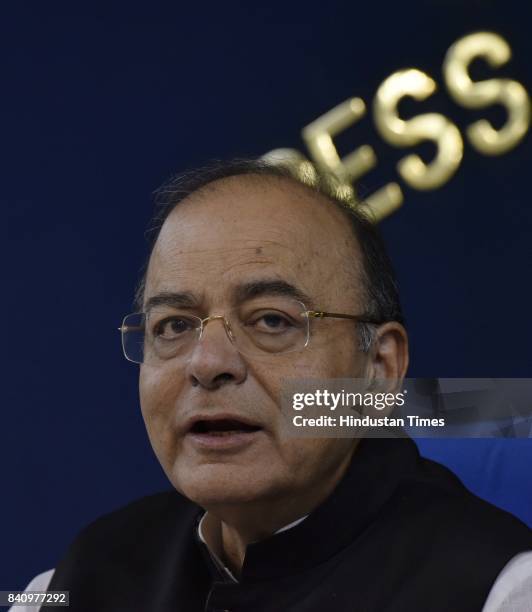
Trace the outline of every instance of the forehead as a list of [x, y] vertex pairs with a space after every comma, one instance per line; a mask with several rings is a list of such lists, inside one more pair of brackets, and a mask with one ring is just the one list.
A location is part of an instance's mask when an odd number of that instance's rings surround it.
[[282, 280], [294, 285], [324, 306], [323, 299], [338, 305], [339, 296], [346, 303], [359, 302], [360, 254], [347, 217], [329, 201], [290, 180], [276, 177], [238, 176], [218, 181], [193, 194], [178, 204], [165, 221], [151, 255], [146, 281], [146, 298], [159, 292], [188, 291], [197, 295], [200, 300], [225, 301], [241, 284], [266, 279]]

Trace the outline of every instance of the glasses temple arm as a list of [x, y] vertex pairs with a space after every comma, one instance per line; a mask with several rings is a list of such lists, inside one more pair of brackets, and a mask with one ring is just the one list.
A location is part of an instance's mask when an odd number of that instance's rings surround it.
[[337, 318], [354, 320], [361, 323], [365, 323], [378, 325], [384, 322], [383, 321], [373, 318], [360, 315], [353, 315], [340, 313], [336, 313], [321, 311], [306, 311], [307, 317], [320, 318]]

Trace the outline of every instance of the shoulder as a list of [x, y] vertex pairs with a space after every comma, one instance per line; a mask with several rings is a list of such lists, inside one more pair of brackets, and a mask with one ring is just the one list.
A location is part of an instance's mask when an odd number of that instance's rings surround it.
[[451, 470], [441, 464], [419, 456], [417, 467], [403, 482], [405, 491], [411, 491], [417, 500], [423, 499], [425, 503], [418, 505], [421, 509], [465, 538], [479, 541], [482, 534], [486, 535], [490, 529], [497, 529], [490, 532], [486, 543], [509, 538], [512, 543], [523, 542], [523, 549], [532, 548], [532, 530], [515, 516], [472, 493]]
[[508, 512], [475, 495], [463, 484], [456, 474], [441, 464], [420, 456], [419, 469], [416, 475], [416, 479], [420, 486], [421, 494], [433, 499], [431, 505], [433, 510], [450, 518], [453, 526], [458, 527], [463, 523], [471, 533], [482, 531], [488, 526], [496, 525], [506, 529], [507, 533], [512, 533], [528, 542], [532, 546], [532, 530], [520, 520]]
[[402, 516], [405, 526], [405, 534], [423, 534], [422, 538], [413, 538], [438, 554], [440, 560], [458, 570], [466, 572], [471, 578], [475, 575], [491, 575], [494, 580], [504, 566], [516, 555], [532, 549], [532, 530], [513, 515], [478, 497], [467, 489], [455, 474], [442, 465], [421, 457], [417, 469], [403, 481], [398, 493], [401, 498]]
[[171, 541], [192, 537], [195, 521], [201, 509], [175, 491], [168, 491], [144, 497], [100, 517], [82, 529], [71, 544], [65, 555], [56, 568], [54, 580], [60, 575], [65, 567], [83, 566], [92, 567], [107, 565], [134, 563], [142, 564], [152, 555], [158, 555], [168, 547]]
[[199, 507], [174, 490], [151, 495], [135, 500], [116, 510], [108, 513], [98, 518], [83, 529], [77, 539], [89, 537], [107, 542], [109, 537], [116, 539], [121, 536], [130, 537], [133, 533], [137, 537], [141, 537], [145, 534], [151, 536], [156, 532], [164, 532], [168, 527], [173, 526], [178, 528], [187, 525], [194, 520], [200, 510]]
[[518, 610], [522, 612], [532, 612], [532, 551], [516, 555], [505, 567], [498, 577], [490, 592], [482, 612], [510, 612]]
[[26, 587], [24, 591], [46, 591], [53, 575], [55, 569], [50, 569], [35, 576]]
[[[55, 570], [51, 569], [36, 575], [28, 584], [24, 590], [25, 592], [34, 591], [42, 592], [47, 591]], [[24, 605], [13, 605], [7, 612], [39, 612], [42, 606], [38, 605], [22, 604]]]
[[160, 525], [162, 521], [173, 521], [185, 520], [192, 515], [196, 514], [199, 508], [176, 491], [172, 490], [149, 495], [133, 501], [124, 506], [103, 515], [89, 524], [80, 532], [80, 536], [87, 534], [93, 535], [98, 533], [105, 537], [110, 531], [114, 534], [133, 529], [149, 530]]

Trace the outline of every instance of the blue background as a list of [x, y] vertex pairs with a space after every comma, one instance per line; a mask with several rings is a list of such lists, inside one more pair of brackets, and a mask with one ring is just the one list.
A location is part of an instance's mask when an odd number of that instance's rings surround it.
[[[300, 128], [350, 96], [361, 96], [369, 106], [379, 83], [397, 69], [415, 66], [430, 73], [440, 85], [438, 93], [424, 102], [403, 101], [401, 111], [405, 117], [429, 111], [442, 112], [462, 129], [481, 116], [501, 125], [506, 116], [498, 107], [466, 112], [451, 101], [442, 83], [441, 66], [446, 50], [457, 38], [479, 29], [495, 30], [511, 44], [514, 59], [497, 71], [475, 64], [476, 79], [496, 74], [515, 79], [532, 91], [530, 14], [525, 2], [466, 2], [355, 3], [331, 0], [326, 2], [240, 4], [202, 3], [197, 10], [177, 3], [119, 4], [18, 2], [1, 7], [1, 211], [3, 222], [3, 324], [7, 337], [2, 350], [3, 392], [1, 462], [0, 589], [23, 588], [34, 575], [53, 566], [76, 533], [91, 520], [138, 497], [170, 487], [154, 456], [145, 433], [137, 398], [137, 368], [122, 358], [117, 327], [132, 305], [133, 289], [147, 249], [143, 235], [152, 210], [150, 193], [173, 173], [215, 158], [261, 154], [278, 147], [304, 148]], [[381, 225], [398, 273], [411, 340], [412, 365], [408, 376], [531, 377], [532, 291], [530, 286], [532, 210], [530, 195], [531, 142], [530, 135], [513, 152], [496, 158], [483, 157], [466, 144], [464, 160], [456, 176], [441, 190], [421, 194], [402, 184], [406, 203]], [[532, 523], [531, 440], [420, 441], [422, 451], [452, 467], [473, 491]], [[394, 164], [409, 151], [392, 148], [379, 138], [369, 116], [337, 138], [343, 155], [364, 143], [373, 144], [379, 160], [378, 167], [362, 179], [362, 193], [368, 194], [397, 177]], [[434, 152], [428, 144], [413, 149], [429, 159]]]

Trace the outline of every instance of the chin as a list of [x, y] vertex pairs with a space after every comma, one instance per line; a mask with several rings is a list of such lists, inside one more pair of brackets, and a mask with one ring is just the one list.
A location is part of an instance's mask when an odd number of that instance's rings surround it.
[[171, 480], [177, 490], [193, 502], [205, 508], [211, 506], [254, 502], [271, 495], [273, 487], [271, 482], [265, 482], [263, 477], [253, 475], [249, 470], [237, 468], [233, 465], [215, 464], [210, 464], [196, 467], [193, 471], [189, 471], [185, 474], [177, 472]]

